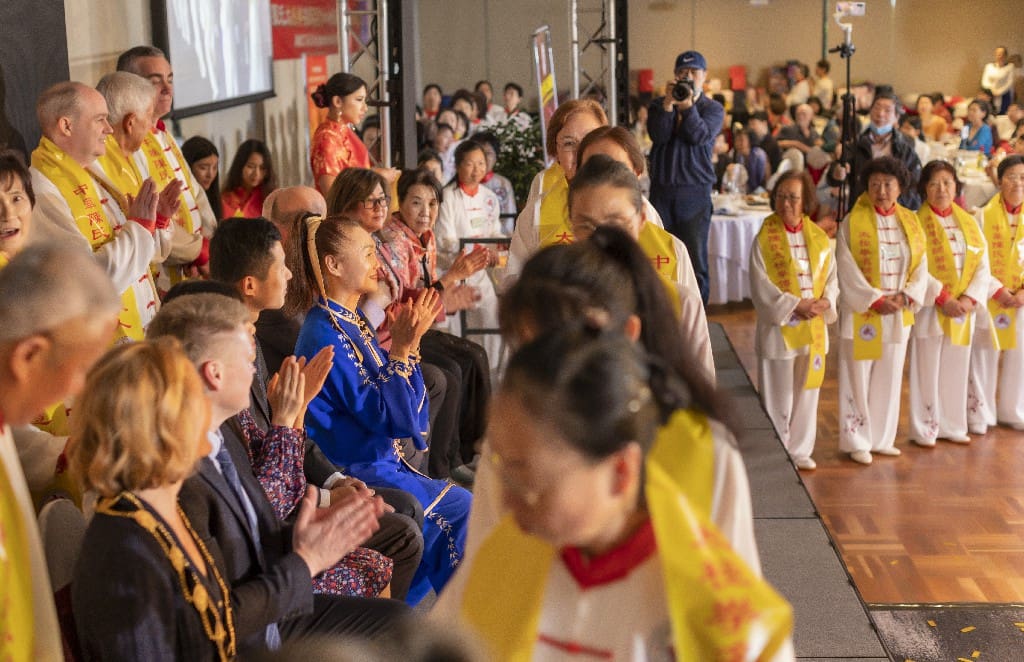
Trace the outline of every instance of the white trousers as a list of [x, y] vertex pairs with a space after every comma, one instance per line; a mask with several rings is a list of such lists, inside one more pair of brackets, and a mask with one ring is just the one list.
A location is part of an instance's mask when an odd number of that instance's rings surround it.
[[810, 352], [787, 359], [758, 359], [759, 392], [765, 408], [778, 434], [789, 454], [796, 459], [810, 458], [815, 445], [817, 424], [817, 413], [820, 389], [804, 389], [810, 356]]
[[967, 436], [967, 388], [971, 348], [952, 344], [946, 335], [928, 337], [915, 337], [910, 342], [910, 438], [928, 444], [934, 443], [937, 438], [961, 439]]
[[883, 343], [883, 352], [880, 360], [853, 360], [853, 340], [841, 338], [839, 348], [839, 447], [841, 452], [871, 451], [892, 448], [894, 444], [899, 418], [903, 371], [907, 347], [906, 335], [901, 343]]
[[1016, 326], [1016, 349], [1000, 351], [995, 349], [991, 336], [991, 329], [977, 329], [972, 346], [968, 397], [968, 422], [972, 425], [993, 425], [997, 422], [1024, 426], [1024, 337], [1024, 315], [1019, 315]]

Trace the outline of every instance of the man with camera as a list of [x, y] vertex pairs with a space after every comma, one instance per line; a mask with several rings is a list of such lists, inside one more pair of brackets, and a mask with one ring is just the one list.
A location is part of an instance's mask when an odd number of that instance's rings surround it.
[[701, 92], [706, 78], [706, 59], [697, 51], [687, 51], [677, 57], [674, 70], [675, 78], [665, 85], [665, 95], [654, 100], [649, 109], [648, 130], [653, 144], [650, 156], [651, 184], [651, 201], [661, 216], [666, 229], [683, 241], [688, 250], [699, 285], [702, 300], [707, 305], [709, 292], [707, 245], [712, 209], [711, 193], [715, 178], [712, 156], [712, 146], [723, 125], [724, 107]]

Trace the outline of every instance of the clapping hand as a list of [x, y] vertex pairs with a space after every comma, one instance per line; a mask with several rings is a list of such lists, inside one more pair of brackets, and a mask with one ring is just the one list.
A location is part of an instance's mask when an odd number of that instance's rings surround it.
[[[305, 408], [304, 398], [305, 384], [305, 378], [302, 367], [294, 356], [290, 356], [283, 361], [280, 369], [269, 381], [267, 385], [267, 397], [272, 413], [272, 424], [287, 427], [296, 427], [297, 420]], [[298, 420], [298, 426], [301, 427], [301, 420]]]

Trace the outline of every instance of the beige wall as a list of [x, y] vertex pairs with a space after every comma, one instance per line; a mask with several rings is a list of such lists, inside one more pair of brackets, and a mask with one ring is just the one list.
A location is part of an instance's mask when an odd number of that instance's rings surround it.
[[[851, 19], [856, 53], [853, 59], [853, 79], [892, 83], [900, 93], [939, 89], [949, 93], [974, 94], [982, 70], [997, 43], [1005, 43], [1013, 53], [1024, 51], [1024, 14], [1020, 0], [982, 0], [971, 4], [960, 0], [895, 0], [867, 0], [867, 17]], [[677, 0], [669, 10], [652, 10], [647, 0], [629, 1], [630, 69], [654, 68], [656, 82], [669, 77], [676, 54], [693, 47], [707, 55], [711, 75], [725, 77], [729, 65], [744, 64], [755, 77], [764, 67], [793, 58], [812, 63], [820, 58], [822, 39], [822, 3], [817, 0], [771, 0], [767, 6], [751, 6], [747, 0]], [[516, 80], [528, 88], [533, 86], [528, 34], [544, 23], [551, 25], [559, 88], [569, 88], [568, 1], [504, 0], [420, 0], [421, 61], [420, 69], [423, 82], [438, 81], [447, 92], [485, 77], [499, 86], [508, 80]], [[830, 47], [840, 43], [842, 34], [830, 17], [827, 42]], [[842, 85], [844, 64], [832, 54], [833, 78]]]

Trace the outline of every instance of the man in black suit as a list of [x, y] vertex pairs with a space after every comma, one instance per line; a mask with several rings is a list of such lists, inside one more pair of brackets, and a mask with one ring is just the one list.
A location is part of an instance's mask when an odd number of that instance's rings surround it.
[[393, 600], [313, 595], [311, 578], [328, 568], [374, 533], [386, 506], [379, 497], [352, 493], [324, 508], [319, 507], [317, 489], [308, 487], [293, 525], [280, 522], [252, 470], [244, 440], [229, 420], [249, 405], [249, 385], [253, 372], [254, 347], [249, 324], [249, 313], [243, 304], [218, 294], [202, 294], [179, 297], [164, 306], [149, 328], [149, 337], [173, 336], [180, 340], [198, 370], [209, 398], [211, 453], [200, 461], [197, 474], [184, 481], [178, 500], [200, 537], [224, 567], [229, 582], [240, 656], [262, 649], [278, 647], [283, 640], [315, 633], [380, 636], [407, 617], [407, 607]]
[[[283, 304], [290, 273], [286, 266], [280, 230], [266, 218], [248, 219], [235, 218], [222, 220], [210, 244], [210, 265], [212, 278], [234, 288], [248, 310], [252, 323], [265, 312], [277, 312]], [[379, 529], [365, 545], [391, 558], [394, 563], [391, 586], [391, 596], [404, 600], [422, 555], [422, 507], [416, 499], [401, 490], [383, 488], [375, 490], [395, 512], [382, 515]], [[304, 469], [307, 483], [318, 488], [320, 506], [325, 506], [353, 491], [369, 495], [373, 494], [360, 480], [343, 475], [323, 454], [317, 446], [307, 439]], [[263, 343], [257, 333], [255, 371], [250, 388], [250, 409], [257, 424], [264, 432], [269, 431], [274, 423], [301, 427], [301, 421], [286, 420], [289, 415], [276, 412], [267, 391], [270, 375], [262, 351]], [[306, 380], [316, 379], [308, 369]]]

